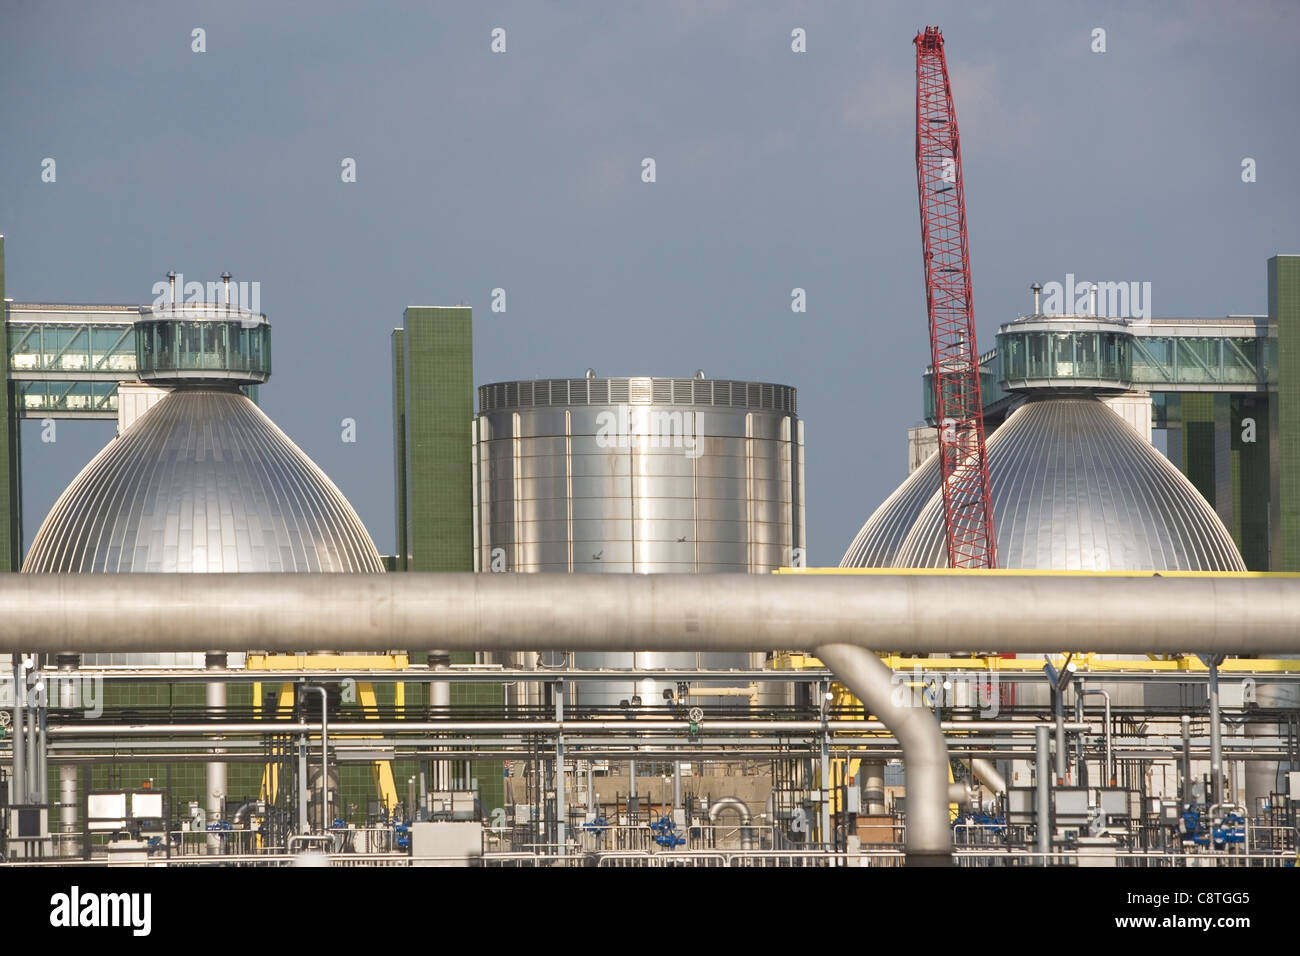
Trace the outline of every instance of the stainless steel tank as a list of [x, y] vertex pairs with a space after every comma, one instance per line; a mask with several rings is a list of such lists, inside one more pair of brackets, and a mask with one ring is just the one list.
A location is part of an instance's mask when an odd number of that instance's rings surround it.
[[[804, 563], [803, 435], [794, 387], [764, 383], [705, 379], [603, 378], [590, 373], [584, 378], [505, 382], [480, 386], [475, 442], [477, 568], [484, 572], [684, 573], [735, 572], [766, 573], [779, 566]], [[745, 654], [650, 654], [629, 647], [625, 652], [577, 654], [573, 664], [583, 668], [750, 668], [757, 662]], [[578, 703], [612, 705], [639, 695], [645, 705], [662, 704], [663, 684], [648, 681], [579, 682]], [[701, 698], [702, 702], [748, 703], [746, 697]]]

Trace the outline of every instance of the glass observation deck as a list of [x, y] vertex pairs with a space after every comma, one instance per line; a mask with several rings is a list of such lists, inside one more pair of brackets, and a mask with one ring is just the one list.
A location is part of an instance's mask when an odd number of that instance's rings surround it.
[[[1014, 394], [1042, 390], [1114, 392], [1141, 390], [1155, 394], [1190, 392], [1259, 393], [1277, 387], [1277, 340], [1270, 336], [1266, 316], [1230, 316], [1218, 319], [1193, 318], [1115, 319], [1087, 316], [1025, 316], [999, 328], [996, 347], [980, 356], [981, 399], [987, 416], [1006, 412]], [[925, 419], [934, 423], [933, 379], [928, 368], [923, 377]]]
[[[262, 315], [217, 306], [183, 305], [173, 313], [140, 306], [5, 302], [5, 342], [7, 354], [7, 376], [17, 391], [16, 413], [23, 418], [117, 419], [119, 382], [143, 378], [137, 344], [148, 344], [149, 381], [161, 385], [208, 380], [244, 386], [245, 393], [256, 402], [258, 385], [270, 376], [269, 324]], [[148, 335], [138, 334], [147, 325]]]
[[1002, 326], [996, 336], [1002, 386], [1009, 391], [1051, 388], [1126, 391], [1133, 387], [1131, 336], [1121, 320], [1110, 320], [1033, 317]]
[[271, 367], [270, 327], [263, 315], [220, 306], [186, 305], [173, 310], [155, 311], [143, 316], [136, 324], [137, 375], [144, 382], [170, 384], [216, 381], [244, 384], [260, 384], [269, 378]]

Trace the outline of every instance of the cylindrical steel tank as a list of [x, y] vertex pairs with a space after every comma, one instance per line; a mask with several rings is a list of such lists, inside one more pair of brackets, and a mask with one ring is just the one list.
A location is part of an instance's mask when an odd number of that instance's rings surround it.
[[[505, 382], [480, 386], [476, 435], [476, 548], [479, 571], [625, 573], [767, 572], [804, 561], [803, 435], [794, 387], [764, 383], [705, 379], [603, 378], [590, 373], [584, 378]], [[578, 655], [573, 663], [582, 668], [749, 668], [756, 663], [746, 655], [645, 653], [629, 647], [626, 652]], [[645, 705], [662, 704], [663, 685], [648, 681], [579, 682], [577, 703], [612, 705], [639, 695]], [[692, 699], [696, 703], [748, 703], [744, 696]]]

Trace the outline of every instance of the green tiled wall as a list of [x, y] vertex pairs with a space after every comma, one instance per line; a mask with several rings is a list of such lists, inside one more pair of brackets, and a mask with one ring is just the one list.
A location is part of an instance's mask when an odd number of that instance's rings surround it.
[[1182, 471], [1212, 507], [1216, 507], [1216, 496], [1214, 432], [1214, 395], [1207, 393], [1183, 393], [1181, 397], [1181, 410], [1183, 437], [1183, 452]]
[[[470, 432], [474, 412], [472, 344], [472, 310], [467, 307], [407, 307], [403, 329], [394, 332], [395, 420], [398, 424], [397, 467], [405, 470], [405, 493], [398, 506], [398, 520], [405, 524], [409, 571], [473, 571], [473, 498]], [[499, 714], [505, 698], [500, 684], [453, 684], [451, 690], [451, 707], [458, 712], [481, 710]], [[474, 761], [468, 774], [478, 782], [480, 800], [488, 812], [504, 803], [501, 762]], [[474, 663], [473, 653], [453, 654], [452, 663]], [[403, 546], [399, 529], [399, 555]]]
[[1274, 256], [1268, 263], [1268, 295], [1270, 324], [1277, 333], [1278, 371], [1276, 421], [1271, 422], [1270, 437], [1275, 437], [1278, 499], [1273, 571], [1300, 571], [1300, 256]]
[[410, 571], [473, 571], [472, 485], [470, 432], [473, 416], [472, 319], [469, 307], [410, 307], [405, 311], [404, 354], [406, 402], [406, 463], [408, 498], [408, 544], [411, 549]]
[[[1232, 396], [1231, 454], [1232, 486], [1234, 492], [1232, 534], [1249, 570], [1269, 571], [1268, 525], [1269, 479], [1269, 426], [1270, 404], [1267, 396]], [[1254, 442], [1242, 441], [1244, 419], [1254, 419]]]
[[392, 345], [394, 385], [393, 389], [395, 502], [396, 512], [395, 570], [404, 571], [408, 569], [409, 557], [409, 547], [408, 542], [406, 434], [407, 420], [405, 401], [406, 378], [404, 329], [395, 329], [392, 334]]
[[0, 235], [0, 343], [3, 347], [4, 366], [0, 376], [0, 573], [20, 570], [23, 554], [21, 508], [20, 423], [17, 416], [18, 400], [16, 385], [9, 383], [7, 375], [8, 365], [5, 302], [4, 238]]
[[[185, 818], [190, 800], [206, 807], [206, 762], [109, 761], [92, 768], [93, 789], [135, 788], [152, 779], [154, 788], [169, 792], [173, 814]], [[103, 696], [103, 708], [118, 717], [125, 710], [145, 719], [170, 715], [183, 719], [198, 719], [206, 711], [204, 684], [179, 684], [107, 682]], [[345, 822], [364, 824], [370, 803], [378, 798], [371, 765], [348, 763], [340, 767], [341, 799], [345, 809]], [[227, 773], [227, 802], [230, 807], [259, 796], [264, 765], [261, 761], [243, 762], [230, 761]], [[458, 686], [458, 709], [470, 709], [498, 715], [504, 698], [500, 684]], [[477, 761], [471, 764], [470, 775], [478, 780], [480, 797], [488, 811], [503, 804], [500, 762]], [[249, 717], [252, 700], [251, 682], [229, 683], [226, 703], [233, 716]], [[405, 683], [406, 717], [422, 720], [427, 690], [424, 684]], [[399, 801], [406, 802], [408, 780], [420, 772], [417, 760], [399, 760], [392, 763]], [[377, 703], [386, 716], [395, 703], [395, 684], [374, 683]], [[359, 703], [345, 703], [330, 714], [333, 721], [359, 721], [366, 718]], [[58, 767], [50, 767], [50, 794], [58, 794]], [[273, 693], [273, 686], [263, 685], [263, 694]]]

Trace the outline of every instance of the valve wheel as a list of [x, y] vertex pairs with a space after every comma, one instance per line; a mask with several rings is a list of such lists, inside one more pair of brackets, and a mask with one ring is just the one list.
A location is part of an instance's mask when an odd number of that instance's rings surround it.
[[688, 713], [689, 719], [693, 722], [699, 723], [703, 719], [704, 715], [702, 708], [697, 706], [691, 708]]

